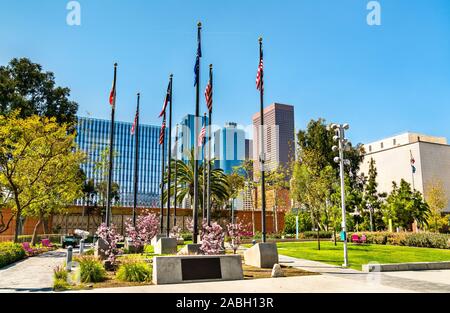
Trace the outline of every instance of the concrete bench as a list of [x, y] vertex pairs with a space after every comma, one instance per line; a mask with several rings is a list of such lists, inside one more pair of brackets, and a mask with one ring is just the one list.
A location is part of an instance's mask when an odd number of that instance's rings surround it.
[[417, 263], [408, 263], [386, 264], [367, 264], [362, 266], [362, 271], [367, 273], [374, 272], [385, 272], [404, 271], [408, 271], [431, 270], [446, 270], [450, 269], [450, 262], [419, 262]]
[[153, 283], [157, 285], [164, 284], [172, 284], [197, 282], [220, 281], [239, 280], [243, 280], [243, 273], [241, 257], [238, 255], [216, 255], [212, 256], [200, 255], [192, 255], [190, 256], [162, 256], [153, 258]]

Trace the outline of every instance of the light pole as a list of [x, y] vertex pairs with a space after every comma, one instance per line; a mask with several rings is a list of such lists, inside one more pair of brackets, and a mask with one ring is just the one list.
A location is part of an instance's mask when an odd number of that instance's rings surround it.
[[334, 158], [334, 161], [340, 165], [340, 172], [341, 194], [342, 218], [342, 228], [344, 244], [344, 262], [343, 266], [347, 268], [349, 264], [348, 259], [347, 236], [346, 218], [345, 195], [344, 165], [349, 165], [350, 161], [345, 159], [344, 158], [344, 151], [348, 146], [348, 141], [345, 137], [345, 130], [349, 129], [349, 124], [332, 124], [330, 129], [335, 130], [336, 134], [333, 138], [334, 141], [338, 143], [338, 145], [333, 146], [332, 149], [335, 152], [339, 152], [339, 156]]

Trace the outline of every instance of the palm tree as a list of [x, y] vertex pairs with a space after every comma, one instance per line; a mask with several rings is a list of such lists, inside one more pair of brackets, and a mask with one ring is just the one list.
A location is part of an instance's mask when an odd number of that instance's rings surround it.
[[[194, 150], [192, 149], [190, 153], [190, 157], [187, 163], [186, 163], [181, 160], [171, 160], [171, 174], [172, 172], [170, 191], [173, 197], [175, 189], [175, 183], [177, 186], [177, 192], [176, 199], [178, 204], [187, 197], [189, 198], [191, 203], [193, 203], [194, 191], [194, 168], [195, 164], [194, 157]], [[213, 169], [211, 172], [211, 202], [213, 207], [218, 205], [229, 199], [229, 186], [226, 174], [224, 173], [222, 169]], [[206, 163], [204, 163], [199, 165], [198, 172], [199, 182], [198, 186], [199, 200], [200, 207], [203, 203], [203, 186], [202, 181], [203, 173]], [[175, 182], [175, 164], [177, 164], [177, 182]], [[164, 193], [164, 199], [167, 200], [167, 188]], [[167, 176], [166, 174], [163, 181], [167, 184]]]

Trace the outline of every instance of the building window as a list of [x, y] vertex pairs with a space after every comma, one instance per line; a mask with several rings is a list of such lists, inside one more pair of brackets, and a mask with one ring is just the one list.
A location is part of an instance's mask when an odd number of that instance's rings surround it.
[[384, 144], [385, 143], [381, 142], [381, 149], [384, 149]]
[[395, 147], [397, 143], [396, 139], [393, 139], [393, 144]]
[[372, 152], [372, 146], [370, 144], [369, 148], [369, 152]]

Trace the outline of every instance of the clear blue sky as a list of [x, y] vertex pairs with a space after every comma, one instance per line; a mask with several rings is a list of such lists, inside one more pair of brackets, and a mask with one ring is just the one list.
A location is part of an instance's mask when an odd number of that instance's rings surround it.
[[258, 35], [265, 37], [266, 103], [281, 102], [295, 105], [296, 128], [304, 128], [311, 118], [323, 117], [332, 122], [349, 122], [352, 126], [348, 136], [355, 142], [366, 142], [409, 130], [450, 138], [450, 2], [446, 0], [380, 0], [382, 7], [382, 26], [367, 26], [366, 20], [368, 0], [244, 0], [213, 1], [209, 0], [81, 0], [82, 26], [69, 27], [66, 23], [66, 0], [0, 0], [0, 64], [6, 64], [12, 57], [28, 57], [55, 73], [58, 84], [72, 88], [72, 99], [80, 104], [79, 115], [109, 118], [108, 92], [111, 87], [113, 63], [119, 62], [117, 118], [122, 121], [132, 121], [135, 109], [135, 92], [142, 92], [142, 119], [144, 123], [159, 124], [157, 117], [163, 101], [169, 73], [174, 72], [174, 109], [176, 122], [186, 113], [194, 111], [195, 91], [193, 84], [193, 71], [196, 49], [196, 23], [200, 20], [204, 23], [203, 44], [202, 94], [206, 83], [207, 64], [215, 64], [215, 122], [222, 124], [228, 120], [248, 125], [259, 106], [258, 92], [255, 88], [255, 78], [258, 61]]

